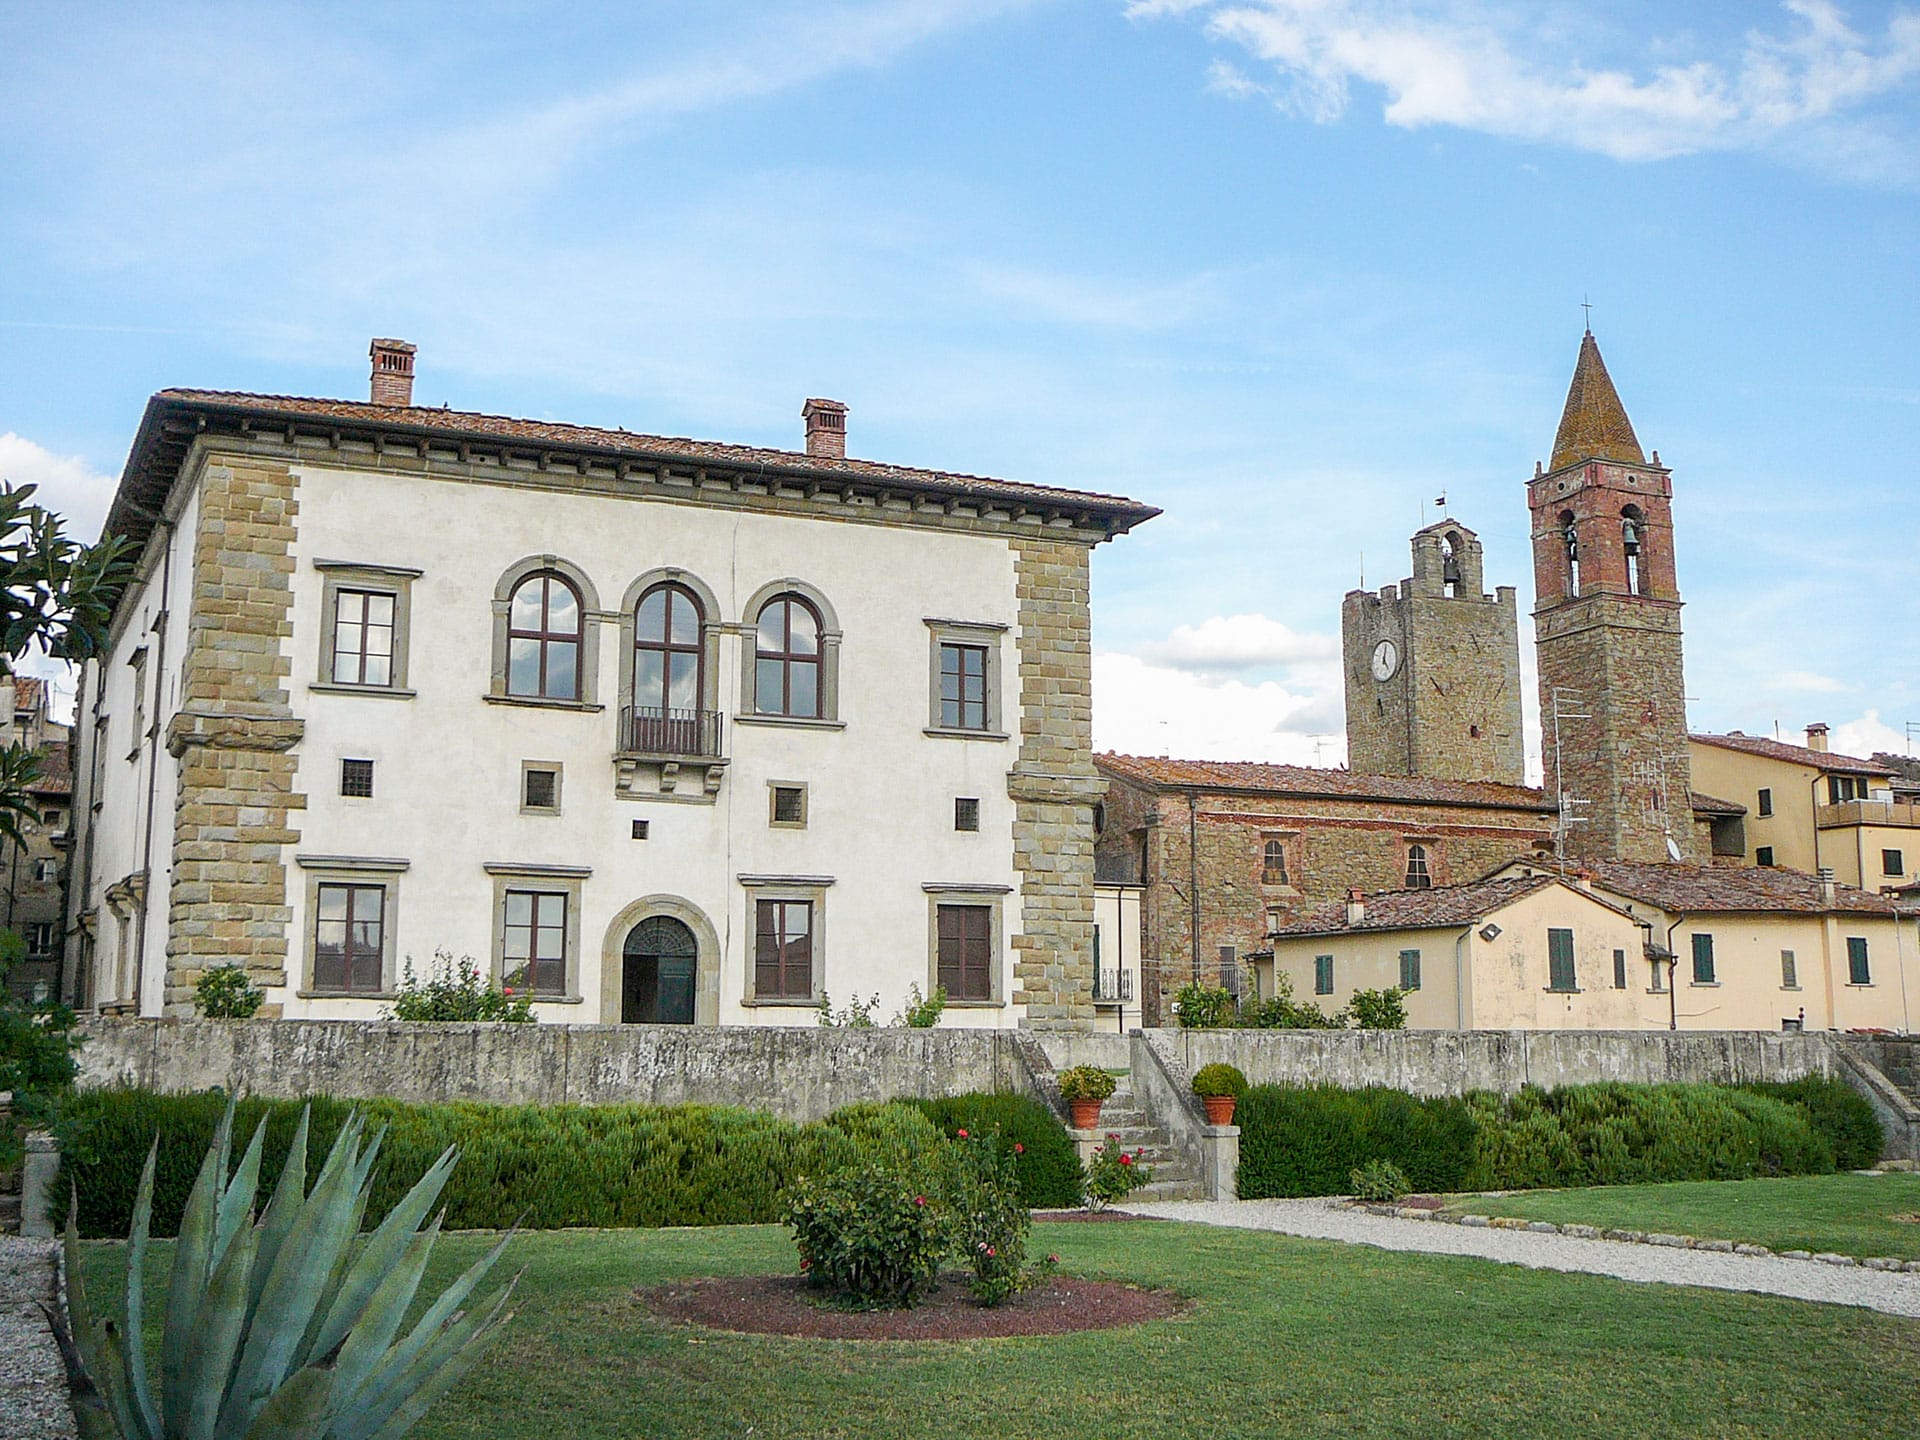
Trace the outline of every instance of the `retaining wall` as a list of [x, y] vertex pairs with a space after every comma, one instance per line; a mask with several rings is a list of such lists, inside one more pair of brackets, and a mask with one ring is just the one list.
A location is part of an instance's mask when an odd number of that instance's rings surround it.
[[1173, 1030], [1161, 1032], [1187, 1073], [1215, 1060], [1234, 1064], [1254, 1083], [1328, 1083], [1350, 1088], [1382, 1084], [1425, 1096], [1452, 1095], [1478, 1089], [1513, 1092], [1530, 1083], [1544, 1088], [1599, 1081], [1729, 1083], [1782, 1080], [1835, 1073], [1834, 1053], [1828, 1037], [1817, 1033], [1584, 1031], [1350, 1031]]
[[373, 1023], [342, 1021], [118, 1019], [94, 1018], [82, 1023], [81, 1086], [131, 1085], [172, 1092], [220, 1087], [282, 1098], [318, 1092], [347, 1097], [385, 1096], [415, 1102], [730, 1104], [765, 1110], [795, 1121], [814, 1120], [847, 1103], [904, 1096], [927, 1097], [975, 1091], [1030, 1091], [1032, 1038], [1002, 1031], [814, 1028]]

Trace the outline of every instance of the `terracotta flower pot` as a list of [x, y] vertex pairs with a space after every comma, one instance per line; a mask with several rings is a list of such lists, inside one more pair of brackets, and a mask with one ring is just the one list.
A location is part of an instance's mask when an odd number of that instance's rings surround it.
[[1069, 1101], [1073, 1128], [1080, 1130], [1092, 1130], [1098, 1128], [1102, 1102], [1098, 1099], [1074, 1099]]
[[1201, 1097], [1209, 1124], [1223, 1126], [1232, 1124], [1236, 1103], [1236, 1096], [1229, 1095], [1210, 1095]]

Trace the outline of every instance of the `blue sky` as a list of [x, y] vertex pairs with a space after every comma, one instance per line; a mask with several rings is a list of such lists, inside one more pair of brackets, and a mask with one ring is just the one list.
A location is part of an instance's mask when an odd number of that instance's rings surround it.
[[1523, 483], [1548, 450], [1582, 327], [1582, 299], [1642, 441], [1673, 467], [1693, 725], [1771, 734], [1825, 719], [1856, 749], [1897, 744], [1920, 710], [1916, 661], [1920, 274], [1920, 10], [1889, 4], [1588, 4], [1357, 0], [871, 0], [828, 3], [88, 6], [10, 2], [0, 9], [0, 474], [37, 482], [92, 533], [148, 393], [170, 384], [333, 396], [364, 393], [369, 335], [417, 342], [422, 402], [793, 447], [805, 395], [846, 400], [853, 454], [1134, 495], [1168, 512], [1096, 558], [1097, 741], [1115, 749], [1339, 762], [1338, 608], [1343, 591], [1407, 573], [1407, 539], [1440, 493], [1487, 544], [1489, 582], [1530, 587]]

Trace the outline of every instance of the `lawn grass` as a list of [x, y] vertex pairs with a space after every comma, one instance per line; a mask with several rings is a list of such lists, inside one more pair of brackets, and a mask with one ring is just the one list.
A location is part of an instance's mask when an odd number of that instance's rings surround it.
[[1688, 1182], [1531, 1192], [1502, 1197], [1461, 1197], [1448, 1205], [1454, 1211], [1690, 1235], [1764, 1245], [1776, 1250], [1801, 1249], [1863, 1257], [1886, 1256], [1920, 1260], [1920, 1224], [1892, 1217], [1920, 1215], [1920, 1175], [1899, 1173], [1864, 1175], [1848, 1174], [1711, 1182]]
[[[1679, 1289], [1213, 1228], [1137, 1222], [1036, 1225], [1036, 1249], [1058, 1251], [1068, 1272], [1180, 1289], [1197, 1303], [1180, 1316], [1124, 1330], [952, 1344], [805, 1341], [707, 1331], [659, 1322], [633, 1297], [633, 1289], [687, 1276], [785, 1271], [795, 1263], [786, 1231], [776, 1228], [542, 1232], [516, 1238], [505, 1265], [525, 1267], [514, 1320], [495, 1353], [413, 1432], [423, 1440], [628, 1440], [634, 1436], [957, 1440], [1183, 1440], [1187, 1437], [1550, 1436], [1844, 1436], [1894, 1432], [1909, 1423], [1920, 1382], [1920, 1322], [1775, 1298]], [[442, 1284], [489, 1240], [458, 1234], [439, 1242], [428, 1288]], [[89, 1247], [90, 1283], [108, 1288], [125, 1249], [108, 1243]], [[171, 1258], [156, 1244], [155, 1284]]]

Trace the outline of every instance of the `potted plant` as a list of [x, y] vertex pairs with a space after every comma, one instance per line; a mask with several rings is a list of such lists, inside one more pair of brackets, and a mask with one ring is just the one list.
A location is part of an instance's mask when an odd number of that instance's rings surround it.
[[1238, 1098], [1247, 1091], [1248, 1082], [1243, 1073], [1230, 1064], [1215, 1062], [1202, 1067], [1192, 1076], [1192, 1090], [1202, 1099], [1209, 1125], [1231, 1125]]
[[1112, 1075], [1099, 1067], [1084, 1064], [1073, 1066], [1059, 1074], [1060, 1095], [1069, 1103], [1074, 1130], [1090, 1130], [1097, 1128], [1102, 1102], [1113, 1094], [1117, 1084]]

